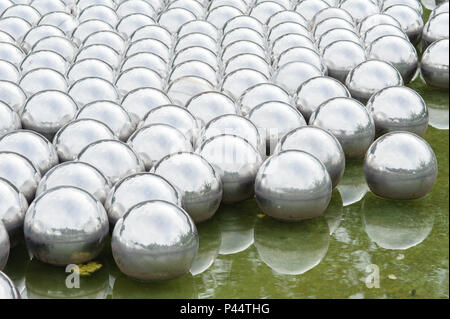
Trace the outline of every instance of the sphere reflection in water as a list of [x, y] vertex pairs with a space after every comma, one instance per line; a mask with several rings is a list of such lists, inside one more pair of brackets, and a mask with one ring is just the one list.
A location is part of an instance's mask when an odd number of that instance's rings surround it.
[[363, 158], [358, 158], [354, 159], [346, 159], [346, 165], [344, 174], [337, 188], [341, 196], [344, 206], [348, 206], [352, 204], [356, 203], [363, 199], [369, 188], [366, 182], [363, 172], [362, 166], [363, 162]]
[[401, 131], [386, 134], [376, 140], [367, 151], [364, 163], [364, 174], [371, 191], [380, 196], [393, 199], [413, 199], [421, 197], [427, 194], [433, 186], [436, 180], [438, 167], [436, 157], [431, 147], [427, 142], [417, 135], [409, 132]]
[[34, 257], [49, 264], [60, 265], [83, 263], [96, 257], [102, 250], [109, 230], [106, 212], [100, 202], [87, 192], [79, 188], [68, 186], [60, 186], [44, 193], [35, 200], [30, 206], [24, 219], [24, 232], [27, 245]]
[[17, 289], [12, 281], [6, 274], [1, 271], [0, 272], [0, 299], [20, 299], [20, 295]]
[[297, 275], [305, 273], [318, 265], [325, 256], [328, 249], [330, 235], [326, 219], [322, 216], [318, 218], [304, 221], [300, 223], [285, 223], [271, 218], [265, 217], [257, 221], [255, 227], [255, 246], [261, 260], [268, 266], [275, 271], [282, 274]]
[[371, 240], [384, 249], [389, 249], [404, 250], [420, 244], [427, 238], [431, 231], [434, 223], [434, 218], [433, 211], [430, 207], [429, 199], [422, 199], [418, 201], [401, 201], [382, 199], [372, 194], [368, 194], [363, 201], [362, 210], [362, 217], [365, 231]]
[[0, 272], [4, 268], [8, 260], [9, 255], [10, 251], [10, 245], [9, 236], [7, 231], [2, 221], [0, 219]]
[[167, 201], [154, 200], [141, 203], [133, 207], [116, 223], [112, 237], [112, 252], [117, 265], [123, 273], [133, 278], [144, 281], [155, 281], [171, 279], [184, 275], [189, 271], [198, 249], [198, 234], [194, 223], [187, 213], [177, 206]]
[[196, 256], [193, 261], [190, 271], [190, 273], [194, 276], [198, 275], [206, 271], [214, 262], [218, 254], [221, 243], [220, 229], [218, 223], [215, 218], [196, 225], [199, 237], [199, 248]]

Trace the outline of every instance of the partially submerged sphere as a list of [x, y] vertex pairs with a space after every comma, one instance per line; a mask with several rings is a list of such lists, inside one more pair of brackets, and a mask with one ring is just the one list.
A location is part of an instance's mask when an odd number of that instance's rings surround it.
[[408, 132], [392, 132], [382, 136], [375, 141], [368, 150], [364, 162], [364, 174], [368, 185], [371, 191], [379, 196], [394, 199], [414, 199], [424, 196], [430, 191], [436, 180], [438, 169], [436, 157], [430, 145], [424, 140], [415, 134]]
[[[0, 222], [0, 272], [5, 267], [8, 260], [9, 255], [10, 251], [10, 245], [9, 236], [7, 231], [1, 220]], [[1, 293], [0, 294], [0, 299], [1, 297]], [[1, 291], [1, 287], [0, 290]]]
[[256, 177], [255, 186], [255, 192], [257, 203], [265, 214], [277, 219], [289, 221], [296, 221], [313, 218], [322, 215], [330, 202], [332, 190], [332, 183], [329, 175], [325, 167], [317, 158], [310, 154], [302, 151], [292, 150], [287, 150], [274, 155], [268, 158], [261, 166]]
[[399, 86], [403, 85], [403, 81], [402, 76], [398, 70], [390, 63], [379, 60], [371, 59], [361, 63], [351, 70], [346, 79], [345, 84], [350, 92], [352, 97], [364, 103], [366, 103], [373, 94], [382, 89], [391, 86]]
[[93, 196], [103, 204], [111, 187], [111, 184], [101, 172], [93, 166], [87, 163], [75, 161], [70, 161], [59, 164], [51, 169], [42, 177], [36, 190], [36, 197], [48, 190], [61, 186], [70, 186], [77, 187], [84, 190]]
[[5, 274], [1, 271], [0, 272], [0, 299], [21, 299], [20, 295], [12, 280]]
[[167, 180], [178, 189], [182, 197], [182, 207], [191, 217], [196, 222], [200, 222], [211, 218], [217, 210], [220, 204], [222, 197], [222, 185], [220, 177], [211, 164], [201, 156], [195, 153], [184, 152], [168, 155], [156, 164], [152, 171], [161, 176]]
[[25, 157], [32, 162], [35, 167], [43, 174], [58, 163], [58, 157], [54, 146], [42, 135], [33, 131], [25, 130], [17, 130], [9, 133], [0, 138], [0, 151], [8, 151], [17, 153]]
[[145, 202], [134, 206], [117, 222], [112, 235], [112, 251], [116, 264], [123, 273], [135, 279], [143, 281], [158, 281], [172, 279], [188, 273], [197, 252], [199, 244], [197, 230], [191, 218], [182, 208], [166, 201], [155, 200]]
[[222, 183], [223, 191], [222, 202], [237, 202], [245, 200], [252, 197], [254, 193], [254, 182], [257, 171], [262, 161], [260, 153], [248, 142], [242, 138], [234, 135], [223, 134], [218, 136], [213, 137], [207, 140], [195, 151], [205, 158], [217, 171], [220, 176]]
[[28, 205], [27, 201], [23, 194], [18, 191], [11, 183], [4, 179], [0, 177], [0, 220], [4, 225], [8, 233], [10, 238], [15, 237], [19, 233], [22, 228], [25, 215]]
[[442, 39], [444, 40], [439, 40], [430, 45], [425, 51], [422, 56], [420, 67], [422, 76], [427, 84], [433, 86], [444, 88], [449, 88], [449, 39]]
[[330, 176], [333, 188], [336, 187], [344, 173], [345, 165], [345, 155], [340, 143], [335, 136], [328, 131], [319, 127], [309, 126], [304, 126], [293, 130], [283, 136], [277, 145], [274, 153], [276, 154], [283, 151], [290, 150], [297, 150], [309, 153], [322, 162]]
[[428, 111], [427, 106], [424, 100], [416, 91], [404, 86], [395, 86], [383, 89], [374, 94], [369, 100], [366, 106], [368, 110], [371, 114], [375, 124], [376, 131], [376, 135], [382, 135], [389, 132], [396, 131], [408, 131], [421, 136], [425, 134], [428, 124]]
[[119, 140], [108, 140], [100, 140], [90, 144], [82, 150], [78, 157], [78, 161], [86, 162], [94, 166], [113, 184], [117, 182], [122, 178], [128, 175], [143, 171], [145, 166], [139, 157], [130, 146], [120, 141]]
[[363, 104], [351, 98], [338, 97], [329, 100], [320, 105], [311, 116], [308, 124], [320, 127], [329, 131], [338, 139], [344, 151], [346, 157], [355, 157], [364, 155], [374, 139], [375, 133], [375, 126], [372, 117]]
[[104, 246], [109, 231], [107, 215], [101, 203], [87, 192], [76, 187], [62, 186], [48, 190], [37, 198], [30, 206], [25, 217], [24, 226], [25, 239], [28, 247], [34, 257], [43, 262], [55, 265], [63, 265], [84, 263], [98, 256]]
[[181, 195], [173, 185], [171, 184], [164, 178], [155, 174], [143, 172], [127, 176], [116, 183], [109, 193], [104, 206], [107, 212], [109, 221], [111, 226], [114, 226], [119, 219], [123, 217], [128, 210], [134, 206], [140, 203], [151, 200], [162, 200], [170, 202], [176, 205], [180, 206], [181, 202]]

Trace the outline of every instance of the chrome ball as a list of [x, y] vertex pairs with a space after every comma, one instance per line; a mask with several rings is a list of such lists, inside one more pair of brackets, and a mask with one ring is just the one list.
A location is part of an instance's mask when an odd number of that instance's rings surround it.
[[333, 188], [335, 188], [344, 174], [345, 164], [345, 155], [340, 143], [335, 136], [328, 131], [318, 127], [310, 126], [304, 126], [293, 130], [284, 135], [280, 140], [273, 154], [288, 150], [297, 150], [309, 153], [318, 159], [325, 167], [330, 176]]
[[190, 21], [196, 20], [196, 16], [190, 11], [186, 9], [182, 8], [169, 8], [161, 13], [158, 19], [158, 24], [164, 27], [172, 33], [176, 33], [181, 26], [186, 23]]
[[396, 86], [383, 89], [374, 94], [369, 100], [366, 106], [371, 114], [375, 124], [376, 131], [376, 135], [382, 135], [394, 131], [408, 131], [421, 136], [425, 134], [428, 124], [428, 111], [426, 103], [420, 95], [415, 91], [407, 87], [401, 86]]
[[241, 111], [243, 115], [247, 115], [253, 108], [262, 103], [273, 101], [278, 101], [286, 103], [291, 103], [291, 98], [288, 92], [279, 86], [271, 83], [262, 83], [249, 88], [243, 93], [239, 99], [238, 103], [240, 104]]
[[79, 60], [73, 64], [70, 68], [67, 73], [68, 82], [73, 83], [81, 79], [91, 77], [98, 77], [108, 81], [113, 82], [115, 78], [115, 74], [113, 68], [105, 62], [101, 60], [94, 58], [88, 58]]
[[73, 99], [80, 107], [89, 103], [96, 101], [106, 100], [114, 102], [118, 102], [120, 97], [117, 88], [111, 83], [106, 80], [99, 78], [91, 77], [89, 78], [83, 78], [73, 83], [70, 88], [68, 92]]
[[[1, 220], [0, 223], [0, 271], [3, 270], [7, 263], [10, 251], [10, 245], [9, 236], [7, 231]], [[0, 294], [1, 297], [1, 292]], [[1, 291], [1, 287], [0, 290]]]
[[401, 74], [404, 83], [409, 83], [415, 75], [419, 64], [419, 58], [415, 48], [408, 40], [398, 36], [384, 36], [377, 39], [373, 42], [371, 44], [367, 50], [368, 59], [376, 59], [391, 63]]
[[25, 92], [15, 83], [7, 81], [0, 81], [0, 101], [6, 104], [16, 112], [20, 112], [24, 105], [27, 98]]
[[359, 35], [354, 31], [348, 29], [338, 28], [337, 29], [333, 29], [326, 32], [319, 38], [317, 42], [317, 46], [320, 52], [323, 53], [324, 49], [333, 42], [347, 40], [345, 41], [350, 41], [355, 43], [361, 45], [361, 39]]
[[1, 271], [0, 272], [0, 299], [21, 299], [20, 295], [12, 280], [5, 274]]
[[399, 86], [403, 85], [403, 80], [399, 71], [390, 63], [379, 60], [371, 59], [361, 63], [352, 69], [347, 76], [345, 83], [352, 97], [364, 103], [366, 103], [373, 94], [382, 89], [391, 86]]
[[329, 73], [328, 72], [326, 67], [323, 63], [321, 55], [315, 50], [309, 48], [303, 47], [293, 47], [282, 52], [274, 62], [276, 68], [279, 68], [286, 64], [290, 62], [305, 62], [310, 64], [314, 66], [325, 74]]
[[263, 139], [263, 145], [265, 145], [264, 149], [268, 151], [268, 154], [271, 154], [279, 139], [286, 133], [298, 127], [308, 125], [300, 112], [294, 107], [288, 104], [281, 102], [273, 101], [271, 102], [266, 102], [259, 105], [252, 109], [248, 115], [248, 119], [258, 128]]
[[175, 153], [165, 157], [159, 162], [155, 166], [152, 171], [166, 179], [179, 190], [182, 196], [182, 207], [191, 217], [196, 222], [200, 222], [211, 218], [217, 210], [220, 204], [222, 197], [222, 185], [220, 177], [208, 161], [201, 156], [195, 153]]
[[48, 190], [61, 186], [70, 186], [77, 187], [89, 193], [103, 204], [110, 189], [111, 185], [101, 172], [91, 165], [83, 162], [77, 162], [71, 161], [69, 162], [62, 163], [54, 167], [45, 174], [40, 181], [36, 190], [36, 197]]
[[414, 9], [408, 6], [399, 4], [401, 5], [393, 5], [385, 9], [383, 13], [391, 16], [399, 22], [403, 31], [407, 34], [412, 44], [416, 45], [420, 40], [424, 24], [421, 14]]
[[365, 18], [371, 15], [379, 13], [380, 9], [378, 5], [375, 1], [359, 0], [344, 0], [339, 3], [339, 8], [343, 9], [350, 13], [355, 20], [356, 23], [358, 24]]
[[0, 138], [0, 151], [8, 151], [17, 153], [23, 156], [32, 162], [35, 167], [43, 174], [58, 163], [58, 156], [54, 147], [45, 137], [35, 132], [27, 130], [17, 130], [9, 133]]
[[1, 101], [0, 102], [0, 120], [1, 118], [0, 127], [0, 137], [7, 133], [21, 128], [21, 123], [19, 115], [10, 107], [6, 104]]
[[323, 72], [316, 67], [306, 62], [301, 62], [295, 61], [286, 64], [280, 67], [275, 73], [273, 77], [274, 82], [279, 85], [283, 87], [287, 90], [292, 94], [306, 81], [314, 77], [321, 76], [323, 75]]
[[120, 141], [111, 139], [109, 140], [101, 140], [91, 143], [82, 150], [78, 156], [78, 160], [90, 164], [96, 168], [113, 184], [117, 182], [122, 178], [128, 175], [143, 171], [145, 167], [139, 157], [130, 146]]
[[253, 86], [262, 83], [267, 83], [268, 81], [267, 77], [262, 73], [258, 71], [250, 69], [238, 69], [226, 75], [223, 80], [222, 89], [232, 97], [232, 98], [237, 99], [242, 95], [244, 91]]
[[155, 174], [149, 173], [139, 173], [127, 176], [116, 183], [109, 193], [106, 201], [104, 205], [108, 215], [110, 225], [114, 226], [119, 219], [123, 217], [126, 212], [134, 206], [143, 202], [151, 200], [162, 200], [167, 201], [179, 206], [181, 205], [181, 196], [177, 189], [164, 178]]
[[63, 74], [51, 69], [45, 68], [38, 68], [30, 71], [24, 74], [18, 83], [25, 93], [29, 96], [42, 91], [51, 90], [55, 90], [65, 92], [67, 92], [68, 88], [68, 84]]
[[36, 189], [41, 178], [41, 175], [39, 171], [28, 159], [21, 155], [13, 152], [1, 151], [0, 154], [0, 177], [8, 181], [16, 187], [26, 198], [29, 203], [34, 199]]
[[191, 142], [177, 129], [175, 127], [165, 124], [150, 124], [152, 125], [145, 126], [139, 129], [131, 135], [127, 142], [127, 143], [139, 157], [143, 163], [147, 171], [152, 167], [161, 159], [167, 155], [178, 152], [188, 152], [193, 151]]
[[68, 123], [57, 132], [53, 140], [53, 144], [55, 148], [60, 161], [62, 162], [75, 160], [81, 151], [88, 145], [96, 141], [106, 139], [114, 139], [114, 133], [104, 124], [96, 120], [90, 119], [78, 119]]
[[444, 40], [439, 40], [430, 45], [425, 51], [422, 56], [420, 67], [421, 69], [421, 74], [425, 81], [429, 85], [434, 86], [442, 88], [449, 88], [449, 39], [442, 39]]
[[216, 170], [220, 176], [222, 183], [223, 190], [222, 201], [227, 203], [232, 202], [239, 202], [251, 198], [254, 194], [254, 184], [256, 173], [262, 161], [260, 153], [248, 142], [242, 138], [234, 135], [228, 135], [225, 134], [213, 137], [207, 140], [198, 148], [196, 152], [205, 158]]
[[112, 235], [111, 243], [114, 260], [121, 271], [128, 276], [141, 281], [158, 281], [172, 279], [188, 273], [197, 252], [199, 243], [197, 230], [192, 220], [184, 210], [169, 202], [158, 200], [153, 200], [136, 205], [132, 208], [117, 222]]
[[350, 97], [350, 94], [345, 86], [337, 80], [330, 77], [321, 76], [310, 79], [302, 84], [297, 91], [296, 96], [296, 107], [302, 114], [306, 121], [308, 121], [312, 113], [316, 110], [319, 105], [328, 100], [335, 97]]
[[78, 106], [68, 94], [60, 91], [50, 90], [39, 92], [31, 96], [26, 103], [21, 114], [22, 124], [23, 128], [35, 131], [45, 136], [50, 140], [51, 140], [56, 132], [63, 126], [72, 120], [75, 116], [78, 110]]
[[77, 119], [94, 119], [108, 126], [113, 132], [116, 137], [122, 141], [126, 141], [135, 130], [135, 126], [126, 110], [118, 104], [110, 101], [97, 101], [88, 104], [78, 111], [77, 115], [74, 117]]
[[449, 39], [449, 12], [443, 12], [429, 19], [425, 25], [422, 32], [422, 40], [425, 47], [426, 47], [435, 41], [443, 39]]
[[333, 42], [324, 48], [322, 53], [323, 61], [328, 71], [328, 75], [344, 83], [349, 72], [360, 63], [366, 60], [366, 53], [364, 49], [361, 45], [350, 40], [341, 40], [339, 41]]
[[374, 139], [375, 133], [375, 126], [372, 117], [363, 104], [351, 98], [339, 97], [328, 100], [320, 105], [310, 117], [309, 124], [317, 126], [327, 130], [333, 134], [339, 141], [344, 151], [346, 157], [355, 157], [364, 155]]
[[8, 232], [10, 238], [14, 237], [19, 233], [22, 228], [24, 219], [28, 206], [25, 196], [16, 189], [11, 183], [4, 179], [0, 177], [0, 222], [4, 222], [3, 223], [5, 227]]
[[399, 27], [393, 26], [395, 25], [385, 24], [381, 24], [379, 25], [373, 26], [372, 28], [368, 29], [365, 33], [361, 35], [362, 39], [363, 42], [366, 47], [369, 47], [371, 43], [372, 43], [379, 38], [385, 36], [398, 36], [403, 38], [409, 41], [409, 39], [405, 32]]
[[167, 90], [167, 94], [174, 103], [181, 106], [185, 106], [188, 101], [193, 97], [198, 94], [205, 92], [214, 90], [214, 85], [208, 81], [200, 77], [194, 76], [186, 76], [171, 82]]
[[389, 15], [381, 13], [377, 13], [366, 17], [359, 23], [358, 28], [360, 35], [364, 35], [368, 30], [375, 26], [380, 25], [392, 25], [396, 27], [401, 28], [400, 24], [396, 19]]
[[66, 186], [61, 186], [49, 190], [39, 196], [30, 206], [25, 217], [24, 226], [24, 233], [27, 246], [34, 257], [43, 262], [55, 265], [77, 264], [86, 262], [98, 256], [104, 246], [109, 230], [107, 215], [101, 203], [88, 193], [78, 188]]
[[317, 158], [310, 154], [302, 151], [292, 150], [288, 150], [276, 154], [268, 158], [259, 168], [255, 183], [255, 190], [256, 200], [259, 206], [265, 214], [277, 219], [288, 221], [296, 221], [313, 218], [322, 215], [330, 202], [332, 190], [332, 183], [329, 175], [325, 167]]
[[415, 134], [408, 132], [392, 132], [382, 136], [375, 141], [368, 150], [364, 162], [364, 174], [368, 185], [371, 191], [379, 196], [392, 199], [413, 199], [421, 197], [425, 195], [430, 191], [436, 180], [438, 168], [435, 154], [429, 144], [424, 140]]
[[321, 10], [314, 15], [314, 16], [310, 22], [311, 29], [313, 30], [317, 25], [323, 21], [333, 18], [340, 18], [345, 20], [353, 24], [354, 26], [354, 20], [352, 16], [346, 10], [332, 6]]

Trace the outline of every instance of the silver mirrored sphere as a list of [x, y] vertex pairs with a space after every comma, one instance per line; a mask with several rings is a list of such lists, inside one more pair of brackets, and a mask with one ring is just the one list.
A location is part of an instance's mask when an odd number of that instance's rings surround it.
[[332, 190], [332, 183], [329, 175], [325, 167], [317, 158], [310, 154], [302, 151], [292, 150], [287, 150], [276, 154], [268, 158], [259, 168], [255, 183], [255, 190], [256, 200], [263, 212], [267, 215], [277, 219], [289, 221], [296, 221], [313, 218], [322, 215], [330, 202]]
[[170, 125], [158, 123], [160, 124], [152, 124], [139, 129], [131, 135], [127, 142], [127, 143], [139, 157], [147, 170], [151, 169], [158, 161], [167, 155], [178, 152], [188, 152], [193, 151], [191, 142], [176, 128]]
[[428, 20], [423, 29], [422, 34], [422, 40], [425, 47], [438, 40], [449, 38], [449, 12], [444, 12], [434, 16]]
[[154, 166], [153, 172], [165, 178], [178, 189], [182, 196], [182, 206], [195, 222], [200, 222], [211, 218], [217, 210], [220, 204], [222, 197], [222, 185], [220, 177], [209, 162], [199, 155], [195, 153], [190, 153], [182, 152], [169, 155], [165, 157]]
[[304, 126], [293, 130], [284, 135], [280, 140], [274, 152], [276, 154], [283, 151], [290, 150], [297, 150], [309, 153], [317, 158], [326, 168], [330, 176], [333, 188], [335, 188], [344, 174], [345, 164], [345, 155], [340, 143], [333, 134], [326, 130], [318, 127], [310, 126]]
[[68, 92], [75, 102], [81, 107], [87, 104], [95, 101], [106, 100], [114, 102], [118, 102], [120, 98], [119, 92], [115, 86], [111, 83], [101, 78], [89, 77], [87, 78], [83, 78], [73, 83], [70, 88]]
[[78, 160], [90, 164], [95, 167], [113, 184], [117, 182], [122, 178], [128, 175], [143, 171], [145, 167], [143, 163], [139, 157], [130, 146], [120, 141], [111, 139], [109, 140], [101, 140], [91, 143], [82, 150], [78, 156]]
[[258, 105], [265, 102], [276, 101], [284, 102], [288, 104], [291, 103], [291, 97], [287, 91], [279, 86], [275, 84], [269, 83], [262, 83], [249, 88], [242, 94], [238, 101], [240, 105], [241, 111], [243, 115], [248, 115], [251, 110]]
[[396, 26], [396, 27], [401, 28], [400, 24], [396, 19], [389, 15], [381, 13], [377, 13], [372, 15], [368, 16], [361, 21], [358, 26], [358, 30], [361, 35], [363, 35], [370, 29], [375, 26], [384, 24]]
[[399, 71], [391, 64], [387, 62], [379, 60], [371, 59], [361, 63], [352, 69], [347, 76], [345, 83], [352, 97], [364, 103], [366, 103], [373, 94], [382, 89], [391, 86], [400, 86], [404, 84], [403, 79]]
[[111, 243], [114, 260], [121, 271], [128, 276], [141, 281], [158, 281], [172, 279], [188, 273], [197, 252], [199, 244], [197, 229], [188, 214], [181, 208], [167, 201], [154, 200], [145, 202], [137, 205], [132, 208], [117, 222], [112, 235]]
[[392, 132], [382, 136], [375, 141], [368, 150], [364, 162], [364, 174], [368, 185], [371, 191], [379, 196], [394, 199], [413, 199], [421, 197], [425, 195], [430, 191], [436, 180], [438, 168], [435, 154], [429, 144], [424, 140], [415, 134], [408, 132]]
[[36, 190], [36, 197], [48, 190], [61, 186], [70, 186], [77, 187], [84, 190], [93, 196], [103, 204], [110, 189], [111, 185], [102, 173], [93, 166], [87, 163], [81, 162], [72, 161], [68, 162], [62, 163], [54, 167], [45, 174], [40, 181]]
[[434, 86], [442, 88], [449, 88], [449, 39], [442, 39], [444, 40], [439, 40], [430, 45], [425, 51], [422, 56], [421, 62], [420, 64], [421, 74], [425, 81], [429, 85]]
[[0, 80], [0, 101], [7, 104], [11, 108], [15, 111], [20, 112], [27, 98], [25, 92], [15, 83], [8, 81], [4, 81]]
[[359, 0], [344, 0], [339, 3], [339, 8], [343, 9], [350, 13], [355, 20], [356, 23], [360, 23], [363, 19], [369, 16], [374, 14], [379, 13], [380, 9], [378, 5], [375, 1]]
[[[3, 270], [7, 263], [10, 251], [10, 245], [9, 236], [7, 231], [2, 221], [0, 221], [0, 271]], [[1, 293], [0, 294], [0, 300], [1, 298]], [[0, 290], [1, 291], [1, 287]]]
[[19, 83], [18, 83], [25, 93], [29, 96], [42, 91], [51, 90], [55, 90], [63, 92], [67, 92], [68, 88], [68, 84], [66, 80], [64, 75], [54, 70], [46, 68], [41, 68], [37, 69], [34, 69], [22, 75]]
[[179, 206], [181, 205], [181, 195], [175, 187], [164, 178], [158, 175], [150, 173], [137, 173], [126, 177], [117, 182], [109, 193], [104, 206], [107, 212], [109, 220], [111, 226], [114, 226], [119, 219], [123, 217], [126, 212], [134, 206], [140, 203], [151, 200], [162, 200], [167, 201]]
[[351, 98], [341, 97], [337, 97], [329, 100], [320, 105], [310, 117], [309, 124], [320, 127], [329, 131], [338, 139], [344, 151], [346, 157], [355, 157], [364, 155], [374, 139], [375, 133], [375, 126], [372, 117], [363, 104]]
[[58, 157], [61, 162], [75, 160], [81, 151], [88, 145], [96, 141], [106, 139], [114, 139], [114, 133], [104, 124], [96, 120], [90, 119], [78, 119], [68, 123], [57, 132], [53, 140], [53, 144], [56, 150]]
[[33, 131], [25, 130], [17, 130], [9, 133], [0, 138], [0, 151], [6, 151], [15, 152], [23, 156], [32, 162], [35, 167], [43, 174], [58, 163], [58, 156], [54, 147], [45, 137], [40, 134]]
[[1, 118], [0, 127], [0, 137], [7, 133], [22, 128], [21, 123], [19, 115], [10, 107], [6, 104], [1, 101], [0, 102], [0, 120]]
[[420, 40], [424, 24], [421, 14], [414, 9], [406, 5], [403, 5], [393, 5], [384, 10], [384, 13], [391, 16], [399, 22], [403, 31], [407, 34], [412, 44], [416, 45]]
[[428, 109], [426, 104], [422, 97], [414, 90], [403, 86], [395, 86], [383, 89], [374, 94], [369, 100], [366, 106], [373, 118], [376, 130], [376, 135], [382, 135], [389, 132], [396, 131], [408, 131], [421, 136], [425, 134], [428, 124]]
[[287, 90], [292, 94], [306, 81], [314, 77], [321, 76], [323, 75], [323, 72], [319, 69], [311, 64], [304, 62], [294, 61], [283, 65], [276, 71], [273, 77], [274, 82], [279, 85], [283, 87]]
[[26, 199], [24, 195], [18, 191], [16, 187], [8, 181], [0, 177], [0, 220], [4, 225], [8, 233], [11, 240], [20, 234], [23, 226], [24, 217], [26, 212], [28, 208], [28, 204]]
[[232, 97], [235, 99], [237, 99], [242, 95], [244, 91], [253, 86], [262, 83], [268, 82], [267, 76], [258, 71], [250, 69], [238, 69], [226, 75], [223, 80], [222, 89]]
[[4, 151], [0, 151], [0, 177], [8, 181], [16, 187], [26, 198], [28, 202], [32, 201], [34, 197], [36, 189], [41, 178], [40, 171], [25, 157], [17, 153]]
[[369, 47], [371, 43], [381, 37], [390, 35], [397, 36], [401, 37], [409, 41], [409, 39], [405, 32], [399, 27], [393, 26], [395, 25], [385, 24], [379, 24], [381, 25], [376, 25], [369, 29], [363, 34], [361, 35], [362, 39], [363, 42], [366, 47]]
[[211, 138], [207, 140], [195, 151], [205, 158], [211, 164], [221, 177], [223, 191], [222, 202], [237, 202], [245, 200], [252, 197], [254, 193], [254, 182], [257, 171], [262, 161], [260, 153], [248, 142], [239, 136], [223, 134]]
[[4, 273], [0, 270], [0, 299], [21, 299], [20, 295], [12, 280]]
[[49, 190], [39, 196], [30, 206], [25, 217], [24, 226], [24, 234], [28, 248], [35, 258], [43, 262], [55, 265], [77, 264], [86, 262], [98, 256], [104, 246], [109, 230], [107, 215], [101, 203], [87, 192], [75, 187], [61, 186]]
[[326, 32], [320, 37], [316, 43], [318, 48], [319, 52], [323, 53], [323, 51], [326, 47], [332, 43], [337, 41], [341, 41], [345, 40], [354, 42], [357, 44], [361, 44], [361, 39], [359, 35], [354, 31], [348, 29], [336, 28], [338, 29], [333, 29]]

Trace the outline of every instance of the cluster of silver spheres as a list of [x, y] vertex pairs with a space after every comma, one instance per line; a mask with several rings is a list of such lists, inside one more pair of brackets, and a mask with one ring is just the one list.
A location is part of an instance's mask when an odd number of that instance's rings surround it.
[[[377, 195], [397, 199], [417, 198], [426, 194], [434, 184], [437, 172], [436, 158], [430, 146], [421, 138], [428, 126], [428, 108], [419, 94], [404, 86], [420, 74], [429, 85], [448, 88], [449, 70], [448, 1], [437, 7], [424, 26], [422, 7], [418, 0], [176, 0], [1, 0], [0, 8], [0, 270], [5, 265], [13, 238], [23, 230], [29, 250], [37, 260], [56, 265], [85, 262], [96, 257], [104, 247], [108, 234], [112, 232], [112, 252], [119, 269], [128, 276], [144, 281], [170, 279], [188, 272], [196, 256], [199, 240], [195, 224], [212, 218], [221, 203], [238, 202], [255, 197], [264, 213], [280, 220], [300, 220], [320, 216], [329, 205], [332, 189], [336, 187], [344, 173], [345, 158], [365, 155], [364, 172], [370, 189]], [[0, 296], [18, 296], [6, 276], [0, 272]], [[424, 51], [420, 62], [415, 48], [421, 40]]]

